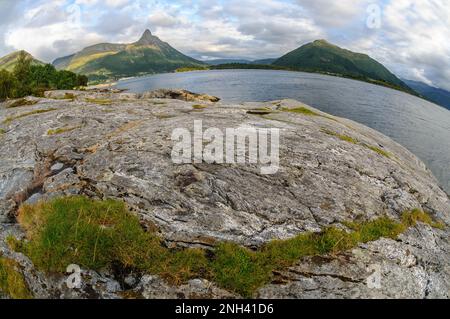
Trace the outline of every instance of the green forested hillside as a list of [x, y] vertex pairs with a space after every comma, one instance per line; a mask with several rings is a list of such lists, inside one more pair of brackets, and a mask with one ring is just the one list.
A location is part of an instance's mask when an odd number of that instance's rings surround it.
[[317, 40], [288, 53], [274, 62], [273, 65], [285, 67], [296, 70], [314, 72], [320, 72], [334, 74], [364, 80], [389, 86], [407, 91], [411, 93], [413, 92], [409, 87], [380, 63], [365, 54], [357, 53], [347, 50], [331, 44], [324, 40]]

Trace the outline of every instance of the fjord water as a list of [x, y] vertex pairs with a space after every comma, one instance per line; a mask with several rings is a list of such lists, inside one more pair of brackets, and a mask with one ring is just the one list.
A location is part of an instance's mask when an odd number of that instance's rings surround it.
[[323, 75], [297, 72], [264, 70], [217, 70], [156, 75], [120, 81], [117, 86], [135, 92], [141, 92], [161, 88], [180, 88], [200, 93], [205, 93], [219, 97], [226, 102], [267, 101], [289, 98], [298, 100], [330, 114], [351, 119], [375, 129], [390, 137], [404, 146], [424, 161], [438, 179], [442, 187], [450, 194], [450, 111], [424, 100], [408, 94], [387, 88], [353, 80]]

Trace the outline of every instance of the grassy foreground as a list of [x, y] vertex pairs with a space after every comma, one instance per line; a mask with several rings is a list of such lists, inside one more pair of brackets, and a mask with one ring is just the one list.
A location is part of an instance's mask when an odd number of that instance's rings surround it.
[[251, 297], [257, 289], [271, 281], [274, 270], [280, 269], [294, 265], [301, 257], [335, 253], [351, 249], [359, 244], [377, 240], [383, 237], [394, 238], [420, 222], [439, 228], [445, 226], [432, 220], [430, 216], [419, 210], [404, 213], [401, 220], [397, 221], [384, 217], [368, 222], [346, 224], [350, 231], [346, 231], [333, 227], [328, 228], [319, 233], [303, 233], [291, 239], [272, 241], [256, 251], [231, 243], [219, 243], [212, 252], [199, 249], [169, 249], [164, 246], [160, 238], [154, 233], [144, 231], [139, 222], [138, 218], [131, 214], [123, 202], [111, 200], [97, 201], [78, 196], [54, 199], [48, 202], [22, 206], [19, 211], [18, 220], [27, 233], [27, 241], [9, 240], [13, 248], [28, 255], [37, 267], [48, 272], [64, 272], [69, 264], [77, 264], [84, 268], [96, 270], [117, 265], [161, 276], [173, 284], [179, 284], [193, 278], [206, 278], [216, 282], [219, 286], [240, 294], [245, 297]]

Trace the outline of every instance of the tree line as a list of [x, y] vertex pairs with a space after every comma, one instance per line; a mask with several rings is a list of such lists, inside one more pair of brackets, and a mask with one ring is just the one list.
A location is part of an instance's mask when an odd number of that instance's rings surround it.
[[88, 78], [83, 75], [78, 75], [72, 72], [64, 70], [58, 71], [52, 64], [38, 65], [32, 64], [32, 59], [23, 52], [21, 52], [18, 57], [17, 61], [12, 72], [5, 70], [0, 70], [0, 99], [13, 98], [19, 98], [31, 95], [39, 96], [43, 96], [44, 92], [48, 90], [69, 90], [77, 87], [86, 86], [88, 82]]

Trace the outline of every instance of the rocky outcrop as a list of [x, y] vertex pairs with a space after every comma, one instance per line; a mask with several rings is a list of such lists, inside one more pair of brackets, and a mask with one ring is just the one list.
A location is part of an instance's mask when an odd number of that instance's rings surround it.
[[[143, 226], [156, 228], [168, 247], [200, 247], [208, 249], [219, 241], [232, 241], [248, 247], [256, 248], [273, 239], [286, 239], [307, 231], [316, 232], [330, 226], [345, 228], [345, 222], [371, 220], [385, 216], [398, 220], [405, 210], [420, 208], [447, 225], [442, 231], [423, 224], [410, 229], [397, 240], [381, 239], [341, 254], [306, 258], [293, 267], [277, 273], [272, 283], [260, 289], [255, 297], [264, 298], [448, 298], [450, 294], [450, 248], [448, 227], [450, 223], [450, 200], [422, 162], [404, 148], [378, 132], [346, 119], [331, 116], [292, 100], [232, 105], [217, 103], [215, 98], [186, 92], [162, 90], [143, 94], [79, 91], [49, 92], [35, 104], [9, 108], [6, 103], [0, 104], [0, 254], [18, 261], [34, 296], [45, 298], [116, 298], [142, 296], [150, 298], [176, 297], [191, 298], [198, 296], [213, 298], [227, 298], [235, 295], [199, 278], [180, 287], [172, 287], [158, 277], [127, 274], [128, 278], [122, 278], [112, 271], [100, 274], [87, 270], [83, 273], [83, 289], [70, 290], [64, 285], [66, 276], [49, 276], [36, 270], [26, 256], [13, 252], [5, 242], [8, 233], [20, 238], [24, 234], [15, 223], [16, 208], [20, 205], [59, 196], [81, 194], [98, 199], [111, 198], [123, 200], [141, 218]], [[194, 120], [202, 120], [204, 129], [214, 127], [223, 130], [242, 126], [280, 129], [280, 169], [275, 175], [262, 175], [258, 164], [214, 164], [200, 163], [177, 165], [171, 161], [172, 145], [171, 136], [174, 128], [193, 128]], [[366, 284], [373, 266], [378, 267], [382, 287], [372, 288]]]
[[184, 90], [174, 90], [161, 89], [153, 91], [147, 92], [142, 95], [142, 98], [147, 99], [157, 98], [170, 99], [176, 99], [191, 102], [197, 101], [212, 102], [219, 102], [220, 100], [219, 98], [205, 94], [198, 94]]

